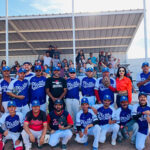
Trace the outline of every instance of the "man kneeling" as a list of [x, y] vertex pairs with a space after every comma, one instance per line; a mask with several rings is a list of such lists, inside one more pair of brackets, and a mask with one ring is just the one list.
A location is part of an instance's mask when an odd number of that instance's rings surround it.
[[63, 108], [63, 101], [61, 100], [56, 100], [54, 103], [54, 110], [50, 112], [47, 118], [48, 124], [48, 128], [50, 129], [51, 133], [49, 141], [49, 143], [52, 147], [57, 146], [58, 142], [59, 144], [60, 138], [62, 138], [62, 150], [66, 150], [66, 146], [67, 142], [71, 139], [72, 135], [72, 133], [70, 129], [73, 125], [73, 121], [70, 114], [66, 111]]
[[97, 118], [92, 109], [89, 108], [89, 103], [87, 98], [82, 98], [81, 103], [82, 110], [81, 110], [77, 113], [76, 120], [76, 124], [78, 132], [75, 139], [78, 143], [86, 143], [87, 141], [87, 135], [94, 135], [93, 150], [98, 150], [98, 143], [99, 141], [101, 128], [100, 127], [98, 124], [99, 122]]
[[32, 103], [32, 110], [27, 113], [24, 123], [24, 129], [22, 133], [23, 140], [25, 145], [26, 150], [30, 150], [32, 147], [32, 143], [30, 142], [33, 142], [34, 144], [36, 137], [38, 142], [39, 141], [38, 145], [40, 145], [40, 146], [44, 144], [44, 140], [47, 129], [47, 122], [46, 113], [44, 111], [40, 110], [40, 102], [38, 100], [34, 100]]
[[12, 139], [13, 141], [14, 146], [15, 150], [23, 150], [23, 148], [21, 140], [21, 134], [23, 127], [22, 129], [23, 121], [23, 117], [22, 113], [18, 112], [16, 112], [16, 105], [15, 101], [9, 101], [7, 106], [8, 112], [8, 113], [3, 114], [1, 118], [0, 119], [0, 123], [1, 125], [5, 124], [6, 130], [3, 130], [1, 126], [0, 129], [0, 133], [2, 133], [5, 137], [6, 141], [8, 139]]

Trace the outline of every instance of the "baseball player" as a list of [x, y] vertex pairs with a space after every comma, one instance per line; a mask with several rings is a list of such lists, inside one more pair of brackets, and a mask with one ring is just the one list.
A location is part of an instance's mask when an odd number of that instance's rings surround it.
[[[0, 119], [0, 134], [1, 132], [4, 136], [4, 137], [6, 140], [9, 139], [13, 140], [13, 142], [15, 150], [23, 150], [23, 146], [21, 141], [22, 137], [21, 139], [21, 133], [23, 129], [23, 117], [22, 113], [18, 112], [16, 112], [16, 105], [15, 101], [9, 101], [8, 104], [8, 112], [4, 113]], [[5, 124], [5, 130], [3, 130], [2, 125]]]
[[111, 105], [114, 106], [114, 92], [116, 91], [115, 87], [116, 89], [116, 83], [115, 79], [109, 76], [109, 68], [106, 67], [102, 69], [102, 77], [98, 78], [96, 82], [95, 89], [95, 93], [98, 103], [103, 103], [103, 99], [104, 95], [110, 95], [111, 97]]
[[32, 100], [32, 110], [27, 113], [24, 123], [24, 129], [22, 133], [23, 140], [25, 145], [26, 150], [30, 150], [32, 146], [31, 142], [35, 142], [35, 140], [36, 138], [38, 142], [39, 141], [38, 145], [42, 146], [44, 143], [44, 141], [47, 129], [47, 122], [46, 113], [44, 111], [40, 110], [40, 102], [38, 100], [34, 100], [33, 102]]
[[77, 132], [75, 140], [79, 143], [86, 143], [88, 139], [87, 140], [87, 135], [92, 135], [94, 136], [93, 149], [94, 150], [98, 150], [98, 143], [99, 141], [101, 128], [100, 127], [98, 124], [99, 122], [96, 116], [92, 110], [92, 109], [89, 108], [89, 103], [87, 98], [82, 98], [81, 103], [82, 110], [80, 110], [77, 114], [76, 119], [76, 123], [78, 134]]
[[95, 89], [96, 80], [97, 79], [93, 78], [93, 73], [94, 69], [92, 68], [88, 68], [87, 67], [86, 72], [87, 77], [85, 77], [82, 79], [81, 86], [82, 96], [88, 98], [89, 104], [90, 106], [94, 105], [96, 101], [95, 98], [94, 87]]
[[35, 73], [33, 72], [31, 72], [31, 63], [29, 62], [24, 62], [23, 67], [26, 71], [25, 78], [26, 79], [29, 81], [34, 75], [35, 77]]
[[150, 114], [150, 107], [147, 103], [147, 97], [146, 93], [141, 92], [138, 96], [139, 102], [138, 104], [133, 105], [133, 108], [132, 113], [133, 117], [137, 122], [139, 127], [138, 131], [136, 135], [136, 141], [135, 145], [137, 150], [143, 150], [145, 146], [146, 139], [148, 135], [149, 131], [148, 126], [148, 122], [147, 118]]
[[114, 108], [110, 106], [111, 102], [111, 97], [109, 95], [105, 95], [103, 99], [103, 104], [99, 104], [92, 106], [97, 109], [97, 114], [96, 112], [99, 122], [99, 124], [101, 128], [101, 133], [100, 133], [101, 135], [99, 139], [100, 143], [105, 143], [106, 138], [106, 134], [109, 132], [112, 132], [112, 139], [111, 143], [112, 145], [116, 145], [116, 141], [118, 132], [119, 130], [119, 126], [116, 122], [115, 114], [115, 110]]
[[140, 93], [141, 92], [147, 93], [147, 101], [150, 106], [150, 76], [149, 67], [149, 63], [148, 62], [144, 62], [142, 65], [142, 70], [143, 72], [137, 75], [137, 85], [139, 89]]
[[28, 93], [29, 87], [28, 80], [24, 79], [26, 70], [22, 68], [20, 68], [18, 72], [18, 79], [16, 79], [10, 82], [10, 83], [7, 90], [7, 94], [13, 98], [13, 99], [16, 103], [17, 108], [16, 111], [19, 111], [23, 113], [23, 114], [25, 118], [26, 113], [29, 111], [28, 100], [29, 102]]
[[7, 107], [8, 103], [10, 99], [9, 94], [8, 96], [6, 92], [8, 87], [10, 83], [10, 82], [14, 79], [10, 77], [10, 68], [8, 66], [4, 66], [2, 69], [3, 77], [0, 81], [0, 97], [1, 109], [0, 109], [2, 112], [6, 111], [4, 112], [8, 112]]
[[35, 69], [36, 75], [30, 79], [30, 102], [32, 105], [32, 101], [35, 100], [35, 99], [40, 101], [40, 109], [46, 112], [46, 96], [45, 85], [46, 79], [43, 75], [42, 77], [42, 73], [41, 66], [35, 66]]
[[70, 78], [67, 79], [67, 86], [66, 101], [67, 110], [74, 120], [74, 128], [76, 128], [76, 115], [79, 110], [80, 106], [79, 99], [79, 95], [80, 81], [77, 77], [76, 79], [76, 69], [74, 68], [69, 68], [69, 74]]
[[128, 139], [129, 137], [129, 132], [132, 131], [131, 143], [135, 144], [136, 134], [138, 130], [138, 125], [132, 118], [131, 114], [132, 110], [132, 106], [130, 104], [129, 106], [128, 99], [126, 96], [122, 96], [120, 99], [121, 107], [116, 110], [116, 118], [117, 122], [120, 126], [120, 130], [118, 134], [119, 136], [118, 140], [120, 141], [118, 142], [121, 142], [123, 138]]
[[51, 147], [57, 146], [58, 142], [59, 144], [60, 138], [62, 138], [62, 150], [66, 150], [67, 146], [66, 146], [68, 142], [71, 138], [72, 137], [72, 133], [70, 129], [73, 125], [73, 121], [70, 114], [66, 111], [63, 108], [63, 101], [61, 100], [56, 100], [54, 104], [54, 108], [55, 108], [54, 110], [50, 112], [47, 118], [48, 122], [48, 127], [51, 133], [49, 141], [49, 145], [53, 146]]

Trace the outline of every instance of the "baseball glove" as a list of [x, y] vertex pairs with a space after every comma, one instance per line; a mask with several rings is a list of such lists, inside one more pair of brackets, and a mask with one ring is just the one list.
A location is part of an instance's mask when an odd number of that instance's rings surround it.
[[102, 82], [105, 87], [109, 87], [110, 85], [110, 78], [108, 77], [104, 77], [102, 81]]
[[67, 121], [65, 116], [63, 114], [58, 120], [59, 125], [64, 126], [64, 127], [67, 126]]

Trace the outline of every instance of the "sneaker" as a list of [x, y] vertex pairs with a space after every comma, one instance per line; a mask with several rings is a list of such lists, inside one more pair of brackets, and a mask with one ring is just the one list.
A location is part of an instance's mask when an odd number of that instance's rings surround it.
[[131, 142], [130, 143], [134, 145], [135, 145], [135, 141], [131, 140]]
[[94, 147], [93, 146], [93, 150], [98, 150], [98, 148]]
[[85, 141], [84, 146], [87, 146], [88, 144], [88, 142], [86, 142]]
[[116, 140], [113, 139], [111, 143], [114, 147], [116, 144]]
[[62, 144], [62, 150], [67, 150], [67, 148], [66, 144]]

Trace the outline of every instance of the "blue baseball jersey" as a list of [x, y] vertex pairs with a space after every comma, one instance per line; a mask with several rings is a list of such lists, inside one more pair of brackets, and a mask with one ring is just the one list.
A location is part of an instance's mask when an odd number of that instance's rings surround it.
[[91, 106], [97, 109], [97, 116], [99, 121], [99, 125], [104, 125], [108, 124], [109, 120], [111, 119], [112, 120], [116, 120], [115, 113], [115, 109], [110, 106], [106, 109], [104, 108], [103, 104], [98, 104], [93, 106]]
[[67, 89], [66, 98], [71, 98], [72, 100], [72, 98], [80, 100], [79, 99], [79, 95], [80, 81], [78, 78], [73, 79], [69, 78], [68, 80], [67, 78]]
[[98, 120], [97, 117], [92, 110], [93, 109], [88, 109], [88, 112], [87, 113], [83, 113], [83, 110], [81, 110], [77, 113], [76, 118], [76, 126], [81, 126], [82, 129], [84, 129], [88, 126], [86, 125], [93, 124], [94, 121]]
[[96, 82], [96, 79], [94, 78], [84, 77], [82, 80], [81, 85], [81, 89], [83, 97], [84, 96], [95, 96], [94, 90]]
[[[99, 95], [100, 99], [102, 102], [103, 104], [103, 99], [104, 95], [110, 95], [112, 100], [111, 103], [112, 105], [114, 102], [114, 92], [112, 91], [107, 87], [106, 88], [102, 82], [103, 78], [101, 77], [99, 78], [98, 78], [96, 82], [95, 89], [99, 91]], [[115, 79], [114, 79], [110, 77], [110, 85], [115, 88], [116, 88], [116, 83]]]
[[[0, 94], [2, 94], [2, 102], [10, 101], [8, 100], [10, 99], [9, 95], [7, 95], [6, 91], [7, 93], [7, 89], [9, 85], [9, 84], [6, 80], [2, 79], [0, 81]], [[11, 82], [13, 79], [14, 78], [11, 78]]]
[[131, 105], [127, 105], [129, 106], [125, 109], [124, 109], [121, 107], [116, 110], [116, 119], [117, 123], [119, 123], [121, 125], [125, 126], [127, 122], [128, 123], [131, 119], [132, 106]]
[[33, 72], [31, 72], [27, 75], [25, 75], [25, 80], [26, 78], [29, 82], [31, 78], [35, 76], [35, 73]]
[[[143, 115], [137, 120], [138, 126], [139, 124], [139, 128], [138, 132], [139, 132], [146, 135], [148, 134], [148, 123], [146, 117], [147, 119], [147, 115]], [[142, 114], [141, 113], [148, 110], [149, 112], [150, 110], [150, 106], [148, 105], [144, 107], [141, 107], [140, 104], [137, 104], [133, 105], [132, 115]]]
[[16, 112], [15, 116], [11, 117], [9, 113], [4, 113], [0, 119], [0, 125], [2, 126], [4, 123], [7, 131], [8, 130], [15, 133], [17, 132], [21, 132], [21, 127], [23, 126], [23, 122], [24, 122], [22, 113], [18, 112]]
[[[140, 86], [139, 89], [140, 92], [150, 93], [150, 81], [146, 83], [145, 84]], [[147, 74], [146, 74], [142, 72], [143, 73], [138, 74], [137, 79], [137, 83], [142, 82], [140, 81], [145, 81], [148, 77], [149, 75], [150, 77], [150, 72]]]
[[16, 102], [17, 107], [21, 107], [26, 105], [28, 103], [29, 99], [28, 95], [29, 89], [29, 85], [28, 80], [25, 79], [22, 81], [16, 79], [12, 81], [11, 81], [8, 87], [7, 92], [10, 92], [15, 94], [16, 95], [21, 95], [25, 96], [25, 98], [21, 100], [16, 98], [12, 99]]
[[39, 100], [41, 105], [45, 103], [46, 101], [46, 93], [45, 88], [46, 78], [43, 76], [39, 77], [35, 76], [31, 78], [30, 83], [30, 102], [32, 102], [34, 100]]

